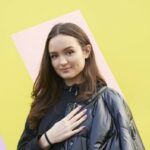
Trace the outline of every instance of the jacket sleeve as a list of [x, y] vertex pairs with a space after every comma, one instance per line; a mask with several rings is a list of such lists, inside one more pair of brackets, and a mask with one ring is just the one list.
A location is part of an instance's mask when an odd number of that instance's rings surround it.
[[26, 121], [25, 127], [23, 132], [18, 143], [17, 150], [44, 150], [38, 145], [37, 141], [38, 139], [38, 135], [37, 135], [33, 132], [34, 131], [30, 129], [29, 126], [28, 122]]
[[104, 94], [104, 98], [103, 99], [108, 108], [114, 122], [117, 130], [120, 146], [121, 150], [126, 150], [130, 149], [131, 150], [143, 150], [145, 149], [142, 142], [141, 138], [139, 134], [136, 126], [131, 112], [126, 102], [122, 96], [116, 91], [114, 89], [108, 88]]
[[89, 150], [100, 150], [102, 149], [107, 135], [109, 135], [109, 133], [111, 129], [112, 124], [111, 117], [109, 114], [109, 112], [105, 107], [104, 103], [101, 96], [99, 95], [98, 94], [93, 110], [93, 119], [91, 128], [89, 132], [88, 140], [87, 144], [89, 148]]
[[[101, 149], [105, 148], [103, 149], [116, 150], [114, 149], [121, 150], [136, 150], [136, 149], [140, 150], [144, 150], [144, 146], [143, 145], [140, 137], [137, 130], [136, 126], [135, 126], [133, 118], [128, 106], [121, 95], [113, 89], [107, 87], [104, 91], [104, 92], [99, 95], [97, 108], [96, 109], [96, 114], [93, 120], [93, 122], [90, 135], [91, 140], [93, 136], [94, 140], [92, 143], [94, 148], [91, 150]], [[101, 120], [103, 127], [100, 126], [100, 120]], [[95, 138], [94, 135], [94, 131], [96, 133], [96, 137]]]

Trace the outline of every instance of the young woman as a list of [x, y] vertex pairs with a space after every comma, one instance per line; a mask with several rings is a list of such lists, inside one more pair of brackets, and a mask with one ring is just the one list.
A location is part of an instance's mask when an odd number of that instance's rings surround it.
[[32, 97], [34, 101], [32, 103], [30, 112], [27, 118], [25, 128], [19, 141], [17, 149], [20, 150], [138, 150], [143, 150], [144, 148], [130, 112], [127, 105], [118, 92], [108, 87], [105, 81], [102, 77], [96, 65], [93, 49], [89, 39], [83, 30], [75, 24], [71, 23], [59, 23], [52, 28], [47, 38], [43, 56], [39, 73], [33, 87]]

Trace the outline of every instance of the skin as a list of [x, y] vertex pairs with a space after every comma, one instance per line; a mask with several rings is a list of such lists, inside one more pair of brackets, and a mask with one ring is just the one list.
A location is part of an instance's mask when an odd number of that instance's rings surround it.
[[[67, 139], [77, 133], [78, 133], [84, 129], [84, 126], [78, 127], [76, 130], [75, 128], [80, 125], [83, 121], [85, 121], [87, 117], [86, 112], [87, 110], [85, 109], [79, 112], [79, 111], [81, 108], [81, 106], [78, 106], [65, 117], [61, 120], [56, 123], [46, 132], [48, 137], [48, 138], [52, 144], [58, 143], [63, 141]], [[42, 135], [38, 142], [41, 147], [41, 148], [45, 149], [45, 150], [49, 148], [49, 145], [44, 135]]]
[[90, 45], [86, 45], [86, 46], [83, 50], [81, 47], [76, 39], [77, 38], [71, 37], [73, 36], [62, 35], [60, 34], [53, 38], [49, 43], [49, 52], [51, 59], [52, 65], [57, 74], [64, 79], [64, 80], [67, 85], [71, 85], [75, 83], [79, 83], [82, 82], [81, 73], [85, 65], [85, 59], [88, 58], [88, 57], [90, 53]]
[[[91, 47], [90, 45], [86, 45], [83, 50], [79, 44], [75, 37], [60, 34], [50, 40], [49, 45], [49, 52], [51, 59], [52, 65], [57, 74], [62, 78], [63, 78], [65, 83], [70, 86], [76, 83], [77, 84], [81, 83], [83, 80], [81, 76], [81, 73], [85, 65], [85, 59], [88, 58], [90, 53]], [[80, 105], [73, 110], [65, 117], [61, 120], [57, 122], [46, 132], [48, 137], [52, 144], [61, 142], [69, 138], [75, 134], [83, 130], [84, 126], [77, 127], [82, 123], [82, 122], [86, 120], [87, 116], [86, 113], [86, 109], [80, 111], [81, 107]], [[40, 146], [44, 149], [48, 149], [49, 145], [47, 141], [46, 140], [44, 135], [43, 134], [39, 140], [39, 142]]]

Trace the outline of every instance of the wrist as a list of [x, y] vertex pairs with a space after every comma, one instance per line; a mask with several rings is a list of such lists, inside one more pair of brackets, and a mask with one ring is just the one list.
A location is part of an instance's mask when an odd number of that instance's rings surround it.
[[[48, 141], [52, 144], [56, 144], [55, 143], [53, 136], [51, 132], [51, 130], [50, 130], [46, 132], [45, 131], [45, 136], [47, 136], [48, 139], [46, 140], [50, 140]], [[46, 138], [47, 137], [45, 137], [45, 138]]]
[[44, 135], [46, 140], [49, 145], [50, 148], [52, 145], [52, 144], [48, 136], [47, 137], [47, 132], [45, 132]]
[[49, 147], [49, 143], [47, 143], [47, 139], [46, 141], [44, 134], [39, 138], [38, 143], [42, 149], [48, 149]]

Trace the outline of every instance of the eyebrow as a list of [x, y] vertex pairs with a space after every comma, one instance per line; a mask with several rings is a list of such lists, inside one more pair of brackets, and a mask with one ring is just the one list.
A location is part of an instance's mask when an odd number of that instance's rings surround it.
[[[65, 51], [71, 48], [74, 48], [71, 46], [69, 46], [63, 49], [63, 51]], [[49, 52], [49, 54], [56, 54], [58, 52], [56, 51], [53, 51]]]

